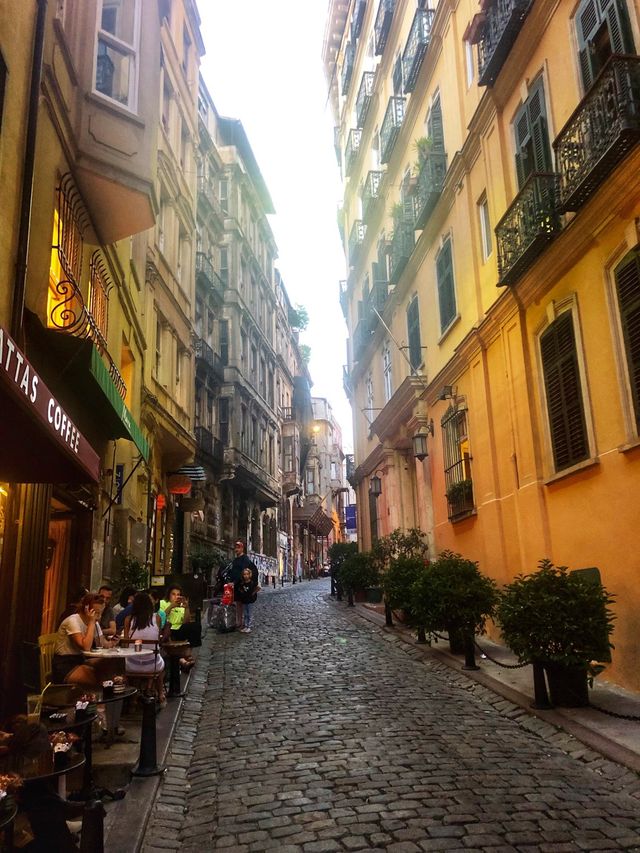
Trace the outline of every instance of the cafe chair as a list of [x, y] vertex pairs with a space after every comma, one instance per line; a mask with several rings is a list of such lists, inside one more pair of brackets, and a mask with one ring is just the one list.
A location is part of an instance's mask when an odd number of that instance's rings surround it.
[[50, 677], [55, 647], [58, 637], [56, 632], [51, 634], [43, 634], [38, 637], [38, 644], [40, 652], [40, 690], [42, 691], [47, 684], [51, 679]]

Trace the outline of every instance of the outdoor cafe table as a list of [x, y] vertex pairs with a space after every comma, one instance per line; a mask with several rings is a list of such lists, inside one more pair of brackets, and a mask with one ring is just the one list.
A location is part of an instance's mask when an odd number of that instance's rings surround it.
[[[90, 704], [102, 704], [106, 705], [127, 699], [137, 693], [137, 688], [125, 686], [121, 691], [105, 696], [102, 687], [68, 684], [70, 685], [54, 685], [48, 688], [43, 698], [43, 707], [49, 707], [61, 709], [74, 706], [79, 697], [86, 694], [94, 697]], [[115, 732], [115, 719], [112, 715], [108, 714], [107, 740], [113, 740]], [[109, 717], [113, 718], [110, 722]]]
[[60, 710], [41, 713], [40, 722], [47, 728], [48, 732], [81, 730], [85, 760], [83, 771], [83, 783], [77, 799], [85, 800], [91, 799], [95, 791], [92, 772], [92, 745], [91, 728], [93, 723], [97, 718], [97, 713], [86, 714], [80, 719], [75, 719], [75, 709], [68, 709], [64, 718], [52, 718], [52, 714], [60, 714]]

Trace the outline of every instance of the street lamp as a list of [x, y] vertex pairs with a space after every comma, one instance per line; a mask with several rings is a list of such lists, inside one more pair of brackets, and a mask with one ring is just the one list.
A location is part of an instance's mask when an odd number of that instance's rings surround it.
[[370, 481], [369, 490], [371, 495], [376, 498], [380, 496], [382, 492], [382, 482], [376, 471], [376, 473], [371, 477]]
[[429, 434], [434, 435], [434, 426], [433, 419], [431, 419], [428, 424], [422, 424], [412, 438], [413, 450], [414, 457], [421, 461], [425, 459], [428, 455], [427, 442], [427, 437]]

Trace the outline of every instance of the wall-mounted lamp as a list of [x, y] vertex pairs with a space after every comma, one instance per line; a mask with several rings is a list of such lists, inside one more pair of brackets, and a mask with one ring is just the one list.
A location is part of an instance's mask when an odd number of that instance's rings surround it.
[[444, 385], [438, 397], [438, 400], [443, 401], [447, 399], [452, 399], [456, 397], [457, 387], [458, 386]]
[[427, 436], [429, 435], [434, 436], [434, 426], [433, 419], [431, 419], [428, 424], [422, 424], [412, 438], [413, 450], [414, 457], [421, 461], [425, 459], [428, 455], [427, 444]]
[[382, 492], [382, 481], [377, 472], [371, 477], [370, 481], [369, 490], [371, 495], [376, 498], [379, 497]]

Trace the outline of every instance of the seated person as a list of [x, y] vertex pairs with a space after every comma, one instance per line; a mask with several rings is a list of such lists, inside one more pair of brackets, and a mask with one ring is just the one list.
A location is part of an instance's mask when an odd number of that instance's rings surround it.
[[89, 591], [84, 586], [80, 586], [72, 595], [71, 600], [65, 609], [59, 616], [56, 623], [57, 628], [69, 616], [77, 613], [77, 609], [82, 599]]
[[[165, 611], [160, 606], [161, 600], [161, 596], [156, 587], [152, 587], [148, 589], [148, 594], [152, 600], [154, 612], [159, 616], [161, 624], [161, 631], [164, 635], [165, 628], [167, 624], [167, 619]], [[165, 639], [169, 639], [168, 635]]]
[[133, 586], [128, 586], [123, 589], [119, 599], [119, 604], [114, 608], [116, 628], [116, 632], [119, 634], [123, 633], [125, 619], [132, 612], [132, 602], [137, 591]]
[[104, 597], [89, 592], [81, 600], [75, 613], [63, 620], [59, 627], [52, 665], [52, 676], [54, 683], [79, 683], [94, 686], [100, 683], [101, 666], [109, 662], [102, 660], [86, 661], [82, 652], [91, 650], [94, 646], [109, 648], [114, 644], [107, 640], [100, 629], [99, 622], [104, 606]]
[[[160, 601], [160, 608], [165, 612], [168, 624], [172, 627], [170, 637], [172, 641], [183, 640], [188, 640], [192, 647], [201, 645], [201, 624], [193, 623], [188, 600], [184, 595], [181, 587], [177, 585], [170, 585], [167, 590], [167, 598]], [[193, 665], [194, 661], [190, 659], [181, 662], [184, 668]]]
[[161, 702], [165, 700], [163, 681], [164, 662], [159, 652], [159, 646], [161, 627], [161, 621], [159, 615], [154, 612], [152, 599], [146, 592], [136, 593], [133, 600], [131, 614], [126, 617], [124, 626], [125, 638], [132, 641], [139, 640], [143, 641], [142, 651], [138, 654], [126, 658], [126, 674], [154, 676], [154, 685], [157, 695]]
[[115, 618], [115, 614], [111, 602], [113, 591], [111, 586], [107, 584], [102, 584], [98, 589], [98, 594], [103, 596], [105, 600], [105, 606], [100, 621], [100, 626], [105, 636], [110, 637], [114, 636], [117, 632]]

